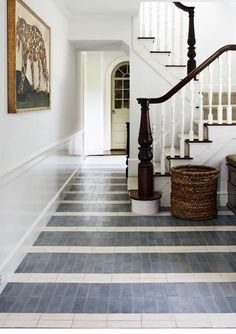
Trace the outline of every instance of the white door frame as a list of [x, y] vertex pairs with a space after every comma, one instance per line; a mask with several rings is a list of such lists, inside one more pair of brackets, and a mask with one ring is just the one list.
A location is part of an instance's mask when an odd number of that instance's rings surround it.
[[111, 148], [111, 122], [112, 102], [112, 73], [115, 67], [120, 63], [124, 62], [128, 62], [130, 61], [129, 57], [125, 56], [124, 56], [116, 58], [108, 67], [107, 66], [105, 81], [105, 101], [104, 122], [104, 140], [105, 150], [110, 150]]

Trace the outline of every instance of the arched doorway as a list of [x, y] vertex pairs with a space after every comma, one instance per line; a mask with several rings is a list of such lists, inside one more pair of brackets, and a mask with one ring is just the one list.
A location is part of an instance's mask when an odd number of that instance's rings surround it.
[[112, 105], [111, 126], [111, 150], [121, 150], [126, 148], [126, 124], [129, 120], [130, 91], [130, 80], [129, 61], [124, 62], [120, 63], [113, 69], [112, 76], [112, 97], [111, 95], [112, 100], [111, 107]]

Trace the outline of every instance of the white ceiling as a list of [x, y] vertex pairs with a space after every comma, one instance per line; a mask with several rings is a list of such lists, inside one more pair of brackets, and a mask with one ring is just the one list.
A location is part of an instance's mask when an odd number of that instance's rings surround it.
[[73, 44], [78, 51], [122, 51], [128, 54], [129, 54], [129, 47], [122, 41], [102, 40], [81, 40], [77, 41], [72, 41]]
[[86, 15], [129, 15], [131, 16], [138, 13], [139, 8], [141, 0], [54, 0], [57, 5], [64, 11], [65, 11], [67, 15], [73, 16]]

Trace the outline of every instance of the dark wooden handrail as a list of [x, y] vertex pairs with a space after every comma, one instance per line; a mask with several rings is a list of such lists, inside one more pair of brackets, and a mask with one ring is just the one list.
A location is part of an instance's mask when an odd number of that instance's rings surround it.
[[175, 6], [184, 11], [189, 12], [192, 10], [194, 10], [195, 7], [190, 6], [186, 6], [179, 2], [174, 2]]
[[169, 99], [179, 91], [188, 83], [193, 79], [222, 54], [225, 52], [230, 51], [236, 51], [236, 44], [229, 44], [231, 45], [226, 45], [218, 50], [188, 75], [169, 91], [164, 95], [158, 98], [139, 98], [137, 99], [139, 104], [142, 104], [142, 101], [147, 100], [148, 100], [149, 104], [157, 104], [162, 103], [168, 100]]
[[195, 61], [196, 53], [195, 49], [196, 40], [195, 36], [194, 19], [194, 15], [195, 7], [191, 6], [186, 6], [179, 2], [173, 2], [176, 7], [186, 12], [188, 12], [189, 16], [189, 21], [188, 38], [187, 43], [188, 41], [188, 50], [187, 57], [188, 55], [187, 68], [187, 74], [188, 74], [193, 71], [196, 67], [196, 59]]

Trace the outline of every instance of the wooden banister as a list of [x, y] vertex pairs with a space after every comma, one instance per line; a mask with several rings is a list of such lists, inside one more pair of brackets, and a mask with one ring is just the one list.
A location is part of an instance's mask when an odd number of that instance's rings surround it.
[[[149, 104], [157, 104], [162, 103], [168, 100], [169, 99], [179, 91], [187, 84], [199, 74], [208, 66], [214, 61], [221, 55], [225, 52], [230, 51], [236, 51], [236, 44], [229, 44], [231, 45], [226, 45], [218, 50], [205, 61], [194, 70], [163, 96], [156, 98], [148, 98], [145, 100], [148, 100]], [[146, 98], [138, 98], [138, 103], [141, 104], [145, 99]]]
[[174, 2], [175, 6], [180, 9], [186, 12], [188, 12], [189, 16], [189, 21], [188, 38], [187, 43], [188, 41], [188, 51], [187, 55], [189, 59], [188, 58], [187, 65], [187, 74], [188, 74], [193, 71], [196, 67], [196, 59], [195, 61], [196, 53], [195, 48], [196, 40], [195, 36], [194, 19], [194, 15], [195, 7], [189, 6], [191, 7], [186, 6], [179, 2]]
[[[152, 160], [153, 156], [152, 145], [153, 142], [149, 114], [149, 104], [159, 104], [165, 102], [173, 96], [188, 84], [192, 80], [214, 61], [221, 56], [224, 52], [231, 51], [236, 51], [236, 44], [231, 44], [223, 47], [218, 50], [199, 66], [189, 74], [175, 86], [169, 91], [164, 95], [158, 98], [137, 98], [138, 102], [141, 106], [141, 118], [138, 141], [140, 146], [139, 149], [139, 153], [138, 157], [140, 162], [138, 166], [138, 193], [140, 198], [148, 198], [152, 197], [154, 193], [153, 180], [153, 167]], [[181, 99], [184, 105], [184, 93]], [[183, 145], [184, 143], [184, 135], [183, 137]], [[183, 130], [184, 132], [184, 125]]]

